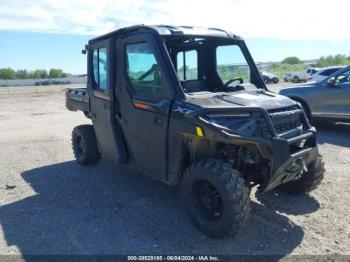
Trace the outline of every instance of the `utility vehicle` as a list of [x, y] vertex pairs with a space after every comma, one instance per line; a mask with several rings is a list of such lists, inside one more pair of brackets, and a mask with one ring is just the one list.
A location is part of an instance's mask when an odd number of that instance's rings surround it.
[[89, 41], [83, 52], [87, 54], [87, 89], [66, 89], [66, 105], [69, 110], [75, 111], [79, 110], [92, 120], [92, 125], [82, 125], [75, 128], [72, 135], [73, 149], [77, 162], [84, 165], [95, 163], [101, 156], [117, 164], [132, 168], [169, 185], [180, 185], [190, 214], [197, 228], [211, 237], [221, 237], [234, 234], [249, 218], [250, 188], [257, 186], [258, 195], [276, 187], [292, 193], [303, 193], [314, 189], [323, 177], [323, 162], [317, 148], [315, 129], [310, 125], [300, 104], [288, 98], [268, 91], [243, 40], [238, 36], [220, 29], [166, 26], [148, 26], [140, 25], [117, 30]]

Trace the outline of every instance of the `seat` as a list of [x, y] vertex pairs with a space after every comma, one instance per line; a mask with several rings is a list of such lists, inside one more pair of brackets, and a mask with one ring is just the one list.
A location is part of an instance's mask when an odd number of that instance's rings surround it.
[[181, 81], [182, 86], [185, 92], [188, 93], [198, 92], [205, 91], [209, 91], [207, 83], [205, 80], [188, 80], [184, 81]]

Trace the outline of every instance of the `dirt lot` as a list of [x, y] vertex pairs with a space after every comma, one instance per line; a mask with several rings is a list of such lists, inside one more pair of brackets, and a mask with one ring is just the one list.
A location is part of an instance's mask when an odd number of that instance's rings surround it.
[[208, 238], [196, 230], [183, 210], [179, 197], [171, 188], [134, 173], [111, 166], [102, 160], [97, 165], [88, 167], [80, 166], [74, 161], [70, 146], [70, 134], [75, 125], [90, 122], [80, 113], [72, 113], [65, 110], [63, 93], [49, 94], [0, 96], [0, 254], [174, 254], [273, 254], [283, 257], [289, 254], [350, 254], [350, 206], [349, 181], [350, 125], [334, 125], [318, 126], [320, 150], [326, 162], [327, 174], [321, 186], [309, 195], [292, 196], [274, 191], [257, 200], [253, 195], [252, 212], [249, 226], [234, 238], [217, 240]]

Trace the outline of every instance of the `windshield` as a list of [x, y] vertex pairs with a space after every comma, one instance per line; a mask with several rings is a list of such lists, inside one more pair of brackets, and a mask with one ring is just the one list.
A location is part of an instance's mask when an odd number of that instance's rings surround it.
[[181, 38], [168, 38], [166, 44], [169, 53], [175, 68], [178, 78], [185, 93], [211, 92], [215, 93], [222, 92], [232, 92], [247, 89], [265, 88], [262, 83], [252, 83], [252, 79], [259, 79], [252, 76], [250, 65], [247, 60], [241, 47], [245, 44], [240, 40], [236, 40], [210, 37], [206, 38], [199, 38], [188, 36]]
[[239, 46], [235, 45], [225, 45], [223, 46], [218, 46], [216, 50], [216, 69], [218, 74], [223, 82], [225, 83], [230, 80], [235, 78], [239, 78], [243, 79], [243, 83], [247, 83], [250, 82], [250, 68]]

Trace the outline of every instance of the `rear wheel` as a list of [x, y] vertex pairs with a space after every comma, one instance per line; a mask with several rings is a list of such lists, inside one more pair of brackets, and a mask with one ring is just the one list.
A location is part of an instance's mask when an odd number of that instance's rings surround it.
[[294, 83], [299, 83], [299, 81], [300, 81], [298, 77], [294, 77], [293, 80]]
[[221, 160], [207, 159], [191, 165], [186, 171], [183, 183], [184, 187], [183, 191], [187, 207], [195, 225], [200, 231], [209, 236], [216, 238], [234, 234], [245, 224], [249, 217], [250, 207], [249, 189], [245, 186], [243, 178], [241, 178], [239, 172], [231, 167], [231, 165]]
[[97, 140], [94, 131], [93, 127], [90, 125], [82, 125], [75, 127], [72, 133], [72, 146], [74, 155], [78, 163], [85, 165], [92, 164], [96, 162], [100, 159], [100, 155], [97, 144]]
[[297, 194], [306, 193], [311, 191], [315, 189], [321, 182], [324, 177], [325, 168], [324, 167], [324, 162], [321, 155], [318, 155], [315, 160], [308, 165], [308, 171], [303, 173], [299, 179], [289, 182], [280, 186], [279, 187], [280, 190], [291, 194]]

